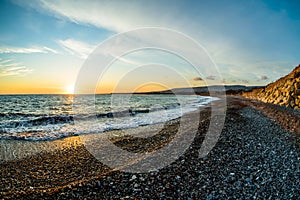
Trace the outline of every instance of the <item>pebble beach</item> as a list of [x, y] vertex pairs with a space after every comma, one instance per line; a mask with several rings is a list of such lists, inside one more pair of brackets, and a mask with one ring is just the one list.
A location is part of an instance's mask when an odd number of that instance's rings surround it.
[[[97, 160], [85, 147], [78, 136], [41, 144], [52, 148], [29, 155], [23, 155], [17, 158], [0, 161], [0, 199], [300, 199], [300, 136], [299, 132], [300, 122], [299, 112], [288, 109], [283, 109], [279, 106], [233, 96], [227, 98], [227, 106], [225, 124], [217, 143], [207, 156], [200, 158], [199, 151], [210, 122], [210, 107], [204, 108], [201, 113], [198, 131], [192, 143], [183, 155], [170, 164], [161, 169], [147, 173], [131, 173], [113, 169]], [[152, 152], [160, 148], [172, 140], [178, 128], [179, 119], [167, 122], [158, 135], [142, 138], [132, 138], [122, 135], [112, 137], [113, 143], [119, 147], [134, 152]]]

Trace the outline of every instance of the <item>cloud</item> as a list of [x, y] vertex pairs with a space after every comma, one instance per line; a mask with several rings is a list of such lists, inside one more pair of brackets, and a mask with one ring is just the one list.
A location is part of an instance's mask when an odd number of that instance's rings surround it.
[[244, 79], [243, 79], [240, 81], [246, 84], [250, 83], [249, 82], [248, 80]]
[[119, 57], [112, 54], [109, 54], [115, 59], [124, 63], [126, 63], [132, 65], [138, 66], [142, 65], [142, 63], [135, 60], [131, 60], [131, 59], [124, 58], [124, 55], [123, 57]]
[[216, 76], [212, 75], [208, 76], [205, 78], [208, 80], [215, 80], [216, 78]]
[[[269, 81], [285, 74], [284, 70], [290, 71], [292, 64], [280, 64], [278, 71], [276, 67], [281, 60], [292, 60], [297, 61], [297, 55], [294, 55], [297, 48], [298, 35], [294, 27], [298, 27], [296, 21], [286, 17], [285, 13], [276, 12], [261, 2], [255, 1], [249, 1], [249, 3], [234, 1], [230, 3], [222, 1], [217, 4], [208, 2], [194, 1], [188, 5], [179, 0], [171, 4], [167, 1], [130, 1], [114, 0], [116, 1], [94, 1], [90, 0], [82, 1], [62, 1], [56, 0], [28, 1], [14, 0], [14, 2], [25, 7], [30, 7], [41, 13], [78, 24], [90, 25], [115, 32], [122, 32], [141, 27], [165, 27], [180, 31], [187, 34], [204, 46], [210, 54], [215, 63], [219, 66], [222, 74], [228, 74], [227, 79], [234, 78], [248, 79], [251, 83], [255, 83], [260, 77], [260, 75], [265, 73], [265, 68], [269, 72], [275, 70], [278, 72], [268, 74]], [[65, 49], [72, 54], [82, 58], [87, 58], [88, 51], [75, 49], [73, 44], [65, 44]], [[257, 11], [251, 16], [245, 15], [246, 7]], [[268, 65], [262, 65], [260, 61], [269, 61]], [[246, 40], [256, 34], [255, 40]], [[261, 28], [269, 30], [257, 33]], [[230, 70], [235, 71], [235, 75], [227, 72]], [[253, 79], [247, 75], [252, 72]], [[176, 41], [168, 40], [176, 45]], [[159, 42], [164, 42], [159, 40], [159, 38], [154, 38]], [[266, 44], [273, 43], [273, 47]], [[276, 33], [270, 35], [270, 31]], [[272, 49], [278, 49], [274, 53]], [[274, 39], [279, 42], [274, 43]], [[243, 47], [248, 45], [248, 49]], [[280, 30], [275, 32], [271, 30]], [[256, 64], [256, 60], [260, 62]], [[283, 35], [287, 37], [280, 37]], [[225, 33], [220, 35], [221, 32]]]
[[33, 70], [25, 66], [21, 63], [17, 63], [11, 60], [6, 60], [0, 59], [0, 77], [11, 76], [24, 76], [32, 72]]
[[51, 52], [55, 54], [58, 54], [59, 52], [55, 50], [48, 47], [45, 47], [44, 45], [43, 49], [49, 52]]
[[192, 79], [195, 81], [202, 81], [204, 80], [200, 77], [196, 77]]
[[96, 47], [97, 46], [93, 45], [80, 41], [72, 39], [67, 39], [65, 40], [58, 40], [58, 43], [67, 51], [71, 54], [77, 56], [82, 59], [84, 59], [88, 57], [88, 56]]
[[263, 75], [261, 76], [261, 80], [268, 80], [269, 78], [267, 76]]
[[20, 47], [0, 47], [0, 54], [9, 53], [27, 54], [36, 53], [54, 53], [56, 54], [59, 53], [55, 50], [45, 46], [43, 47], [32, 47], [28, 48]]
[[[18, 0], [14, 1], [19, 5], [33, 8], [36, 10], [44, 14], [46, 13], [59, 18], [67, 19], [78, 24], [87, 24], [113, 31], [120, 32], [138, 27], [149, 26], [157, 26], [157, 20], [153, 20], [160, 16], [160, 24], [165, 11], [164, 7], [171, 9], [173, 6], [166, 2], [162, 2], [156, 5], [150, 2], [143, 2], [135, 1], [129, 2], [120, 0], [112, 1], [94, 1], [90, 0], [73, 2], [69, 1], [49, 0], [25, 2]], [[168, 22], [173, 21], [173, 18], [169, 18]], [[177, 15], [171, 14], [175, 17]], [[125, 6], [127, 10], [124, 10]]]

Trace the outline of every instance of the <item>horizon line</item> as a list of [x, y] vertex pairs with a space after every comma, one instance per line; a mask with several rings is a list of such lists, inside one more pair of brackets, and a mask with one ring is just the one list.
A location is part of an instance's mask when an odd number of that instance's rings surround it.
[[[119, 92], [101, 93], [0, 93], [0, 95], [102, 95], [121, 94], [142, 94], [155, 93], [171, 91], [177, 89], [201, 88], [219, 86], [225, 86], [223, 87], [230, 86], [235, 86], [254, 87], [264, 87], [267, 85], [243, 85], [239, 84], [233, 85], [216, 85], [204, 86], [186, 87], [175, 88], [164, 90], [151, 91], [143, 92]], [[163, 93], [161, 94], [165, 94], [167, 93]]]

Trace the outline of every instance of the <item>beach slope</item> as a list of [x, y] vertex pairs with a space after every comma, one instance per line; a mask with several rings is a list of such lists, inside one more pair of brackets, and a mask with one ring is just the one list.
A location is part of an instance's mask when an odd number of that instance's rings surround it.
[[[160, 170], [142, 174], [134, 174], [115, 170], [101, 163], [90, 154], [81, 142], [79, 137], [67, 138], [59, 142], [58, 148], [18, 159], [2, 161], [0, 165], [1, 181], [0, 196], [5, 199], [35, 199], [39, 198], [48, 199], [76, 199], [83, 197], [90, 199], [139, 199], [143, 198], [150, 199], [168, 198], [177, 199], [217, 199], [240, 198], [297, 199], [300, 195], [300, 184], [299, 175], [300, 171], [299, 112], [260, 102], [239, 97], [227, 97], [228, 106], [226, 112], [226, 121], [220, 137], [217, 143], [210, 153], [205, 158], [199, 158], [199, 151], [210, 122], [210, 108], [208, 107], [202, 110], [197, 134], [193, 142], [186, 152], [174, 162]], [[159, 134], [148, 138], [130, 138], [121, 135], [111, 139], [118, 146], [132, 152], [149, 151], [154, 151], [172, 140], [178, 128], [179, 120], [174, 120], [167, 123]]]

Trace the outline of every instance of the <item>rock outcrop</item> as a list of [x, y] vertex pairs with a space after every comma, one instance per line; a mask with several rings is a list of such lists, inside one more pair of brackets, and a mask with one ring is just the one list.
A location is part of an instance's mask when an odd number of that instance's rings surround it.
[[299, 65], [289, 74], [281, 78], [274, 82], [269, 84], [263, 88], [254, 89], [248, 92], [245, 92], [241, 95], [247, 98], [259, 100], [267, 103], [278, 104], [287, 107], [296, 109], [300, 109], [300, 65]]

